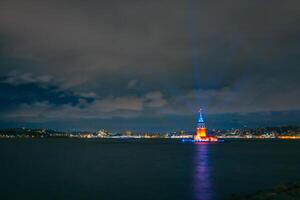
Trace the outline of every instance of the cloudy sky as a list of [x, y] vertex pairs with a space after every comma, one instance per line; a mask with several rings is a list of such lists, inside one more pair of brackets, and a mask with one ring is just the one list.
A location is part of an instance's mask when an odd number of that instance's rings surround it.
[[293, 124], [300, 124], [300, 93], [300, 2], [296, 0], [273, 0], [269, 1], [253, 0], [153, 0], [149, 1], [133, 0], [88, 0], [84, 1], [68, 0], [0, 0], [0, 128], [15, 127], [45, 127], [59, 129], [82, 129], [95, 130], [101, 128], [117, 131], [130, 129], [156, 131], [162, 130], [193, 129], [196, 113], [199, 107], [203, 107], [209, 128], [226, 128], [244, 126], [263, 126]]

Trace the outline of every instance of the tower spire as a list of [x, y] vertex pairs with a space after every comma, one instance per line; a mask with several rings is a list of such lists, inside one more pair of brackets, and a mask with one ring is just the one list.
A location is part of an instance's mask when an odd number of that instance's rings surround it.
[[198, 112], [199, 114], [198, 123], [204, 123], [204, 120], [202, 114], [202, 109], [200, 108]]

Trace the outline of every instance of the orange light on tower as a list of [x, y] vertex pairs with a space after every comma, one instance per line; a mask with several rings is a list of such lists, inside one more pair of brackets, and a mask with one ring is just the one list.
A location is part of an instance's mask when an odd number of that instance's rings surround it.
[[199, 135], [201, 137], [206, 137], [207, 136], [206, 132], [206, 128], [205, 127], [203, 128], [197, 128], [197, 135]]

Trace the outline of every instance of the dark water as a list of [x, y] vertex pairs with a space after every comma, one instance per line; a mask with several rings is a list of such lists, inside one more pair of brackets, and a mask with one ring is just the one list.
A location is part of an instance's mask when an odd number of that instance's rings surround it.
[[274, 141], [233, 140], [217, 144], [183, 144], [175, 140], [87, 140], [65, 139], [16, 140], [0, 140], [0, 199], [97, 199], [102, 200], [143, 199], [202, 200], [227, 199], [233, 193], [243, 194], [269, 188], [279, 184], [294, 181], [300, 181], [300, 141]]

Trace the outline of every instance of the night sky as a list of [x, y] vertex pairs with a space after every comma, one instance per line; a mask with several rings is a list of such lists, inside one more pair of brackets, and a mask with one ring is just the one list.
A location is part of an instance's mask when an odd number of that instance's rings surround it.
[[300, 0], [274, 0], [270, 1], [254, 0], [126, 0], [87, 0], [83, 1], [69, 0], [0, 0], [0, 128], [17, 127], [41, 127], [65, 130], [69, 129], [94, 130], [105, 128], [112, 131], [133, 130], [153, 131], [190, 130], [194, 128], [197, 109], [202, 106], [208, 128], [222, 128], [285, 125], [300, 125]]

